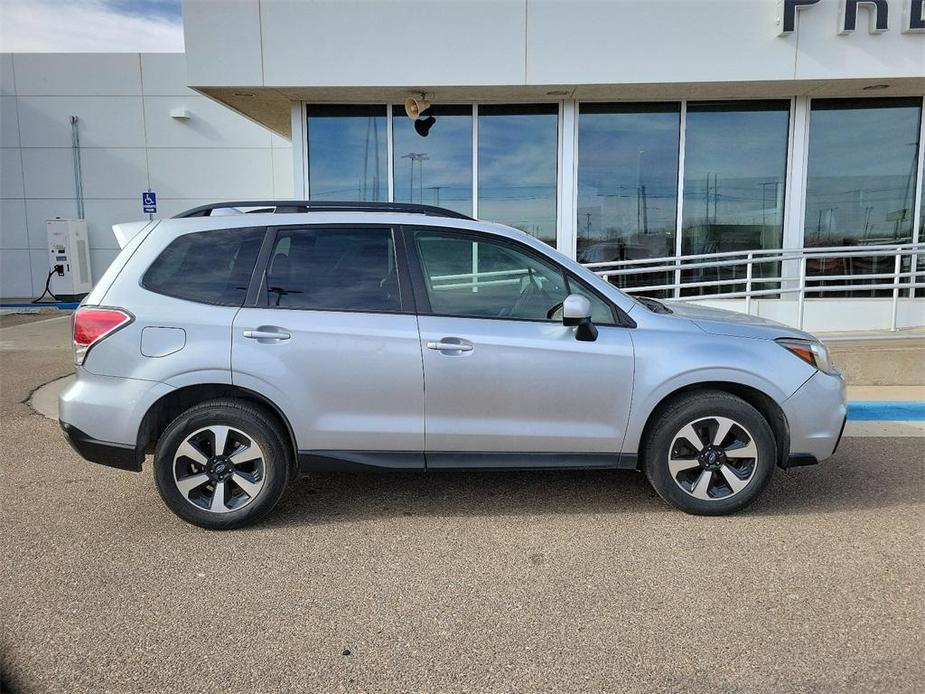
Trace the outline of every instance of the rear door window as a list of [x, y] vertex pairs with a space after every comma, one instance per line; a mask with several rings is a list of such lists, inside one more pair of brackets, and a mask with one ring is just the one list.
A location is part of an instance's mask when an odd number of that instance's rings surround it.
[[393, 233], [389, 227], [329, 227], [323, 228], [279, 229], [268, 263], [265, 288], [267, 305], [271, 307], [339, 311], [396, 312], [402, 310]]
[[169, 244], [148, 269], [142, 279], [142, 286], [156, 293], [201, 303], [228, 306], [243, 306], [252, 273], [265, 233], [265, 228], [239, 228], [190, 233], [177, 238]]

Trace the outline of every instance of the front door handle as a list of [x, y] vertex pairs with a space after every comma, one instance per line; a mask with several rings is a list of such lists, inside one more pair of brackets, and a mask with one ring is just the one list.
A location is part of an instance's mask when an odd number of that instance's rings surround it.
[[473, 351], [474, 347], [472, 343], [460, 338], [450, 337], [445, 337], [438, 341], [428, 341], [425, 346], [429, 349], [444, 352], [469, 352]]
[[268, 341], [273, 341], [288, 340], [291, 336], [289, 332], [283, 329], [269, 326], [261, 326], [256, 329], [243, 331], [243, 337], [250, 339], [255, 339], [261, 342]]

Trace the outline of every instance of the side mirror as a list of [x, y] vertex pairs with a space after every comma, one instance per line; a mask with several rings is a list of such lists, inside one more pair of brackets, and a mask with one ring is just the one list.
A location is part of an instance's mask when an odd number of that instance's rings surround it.
[[563, 301], [563, 324], [567, 326], [576, 326], [575, 338], [580, 341], [595, 341], [598, 336], [598, 331], [591, 320], [592, 307], [588, 298], [577, 294], [571, 294]]

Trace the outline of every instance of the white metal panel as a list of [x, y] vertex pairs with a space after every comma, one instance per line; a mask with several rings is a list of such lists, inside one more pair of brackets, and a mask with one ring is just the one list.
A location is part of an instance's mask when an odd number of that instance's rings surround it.
[[0, 53], [0, 95], [13, 95], [16, 93], [15, 86], [12, 53]]
[[90, 248], [90, 256], [93, 279], [93, 282], [96, 283], [118, 254], [119, 248]]
[[140, 54], [142, 87], [143, 93], [147, 96], [159, 95], [164, 96], [185, 95], [191, 93], [187, 86], [187, 79], [186, 56], [182, 53], [160, 53], [156, 54]]
[[20, 147], [20, 131], [18, 123], [17, 108], [17, 99], [13, 96], [0, 96], [0, 147], [9, 148]]
[[[16, 53], [13, 57], [17, 91], [19, 95], [76, 96], [100, 96], [139, 95], [141, 91], [140, 66], [137, 54], [113, 53], [102, 54], [81, 53]], [[93, 27], [86, 27], [89, 32]]]
[[161, 148], [149, 150], [148, 155], [151, 171], [151, 187], [163, 196], [180, 198], [189, 197], [223, 199], [265, 199], [273, 196], [272, 175], [272, 156], [269, 149], [184, 149]]
[[24, 198], [24, 182], [22, 161], [19, 149], [0, 149], [0, 198]]
[[[356, 2], [275, 0], [261, 3], [264, 82], [265, 86], [319, 85], [342, 86], [362, 85], [366, 86], [399, 85], [415, 86], [473, 84], [521, 84], [524, 78], [525, 3], [521, 0], [457, 0], [453, 2], [421, 2], [417, 0], [361, 0]], [[191, 83], [205, 85], [232, 84], [225, 74], [236, 73], [234, 56], [230, 66], [221, 66], [221, 58], [239, 50], [233, 41], [217, 44], [208, 36], [209, 45], [201, 45], [203, 32], [197, 17], [193, 27], [186, 19], [188, 51]], [[215, 68], [207, 75], [199, 68], [201, 62]], [[212, 81], [202, 81], [205, 76], [214, 77]]]
[[[158, 197], [158, 211], [157, 218], [166, 219], [174, 216], [186, 210], [215, 202], [215, 199], [211, 197], [193, 198], [179, 197], [165, 197], [159, 194]], [[147, 215], [143, 215], [139, 212], [130, 218], [131, 221], [147, 221]]]
[[2, 232], [0, 236], [0, 249], [29, 249], [29, 241], [26, 220], [25, 201], [21, 199], [1, 199], [0, 204], [0, 228]]
[[[184, 30], [189, 84], [214, 86], [231, 85], [259, 85], [263, 83], [262, 72], [260, 8], [258, 0], [185, 0], [183, 7]], [[304, 40], [300, 40], [288, 47], [290, 58], [295, 59], [294, 53], [302, 53], [305, 48]], [[271, 37], [270, 42], [275, 41], [277, 37]]]
[[[156, 96], [144, 98], [144, 111], [148, 147], [249, 147], [266, 148], [271, 146], [271, 136], [269, 131], [244, 118], [235, 112], [205, 97], [188, 92], [186, 96]], [[184, 107], [190, 110], [189, 119], [177, 119], [170, 116], [171, 110], [178, 107]]]
[[663, 0], [640, 2], [601, 2], [593, 0], [560, 0], [553, 2], [528, 2], [527, 84], [584, 84], [786, 79], [792, 77], [796, 39], [776, 37], [773, 2], [731, 2], [727, 0], [699, 0], [695, 2], [670, 2]]
[[[112, 230], [112, 223], [146, 220], [148, 215], [143, 214], [139, 194], [137, 198], [115, 199], [85, 199], [85, 211], [88, 227], [88, 236], [91, 249], [118, 249], [119, 245]], [[100, 267], [100, 272], [105, 269]]]
[[292, 164], [292, 153], [290, 148], [273, 148], [271, 151], [273, 167], [273, 199], [290, 199], [295, 198], [293, 187]]
[[22, 147], [53, 147], [70, 148], [72, 144], [72, 131], [69, 116], [76, 115], [79, 119], [78, 124], [81, 148], [104, 147], [144, 147], [145, 141], [142, 117], [142, 99], [137, 96], [126, 97], [64, 96], [23, 96], [18, 98]]
[[[140, 194], [148, 185], [147, 175], [146, 152], [144, 148], [111, 148], [101, 149], [87, 148], [82, 150], [81, 155], [83, 178], [83, 187], [85, 198], [140, 198]], [[71, 150], [64, 150], [69, 161], [71, 158]], [[73, 169], [69, 173], [73, 189]], [[31, 151], [24, 149], [24, 154]]]
[[0, 255], [0, 297], [28, 297], [33, 296], [32, 287], [32, 273], [30, 255], [30, 250], [4, 250]]
[[[23, 149], [21, 150], [3, 150], [4, 157], [8, 151], [15, 153], [17, 160], [22, 156], [22, 188], [19, 197], [38, 198], [72, 198], [76, 195], [75, 190], [72, 153], [70, 149]], [[3, 180], [0, 184], [5, 187], [7, 177], [3, 176]], [[9, 197], [4, 193], [3, 197]]]

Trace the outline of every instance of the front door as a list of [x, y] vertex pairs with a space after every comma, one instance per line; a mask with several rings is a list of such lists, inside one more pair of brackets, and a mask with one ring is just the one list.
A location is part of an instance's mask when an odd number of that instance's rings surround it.
[[410, 291], [398, 275], [393, 231], [386, 226], [277, 228], [256, 307], [243, 307], [234, 319], [232, 361], [233, 383], [265, 395], [282, 409], [292, 425], [300, 454], [311, 457], [338, 459], [373, 465], [423, 468], [424, 425], [422, 360], [416, 318], [410, 307]]
[[[420, 229], [408, 235], [416, 283], [425, 378], [426, 447], [428, 467], [613, 465], [620, 453], [629, 412], [633, 373], [633, 347], [627, 328], [617, 326], [613, 309], [605, 300], [529, 247], [513, 242], [461, 231]], [[594, 342], [577, 341], [574, 328], [564, 327], [556, 307], [570, 293], [582, 293], [592, 301], [598, 337]]]

